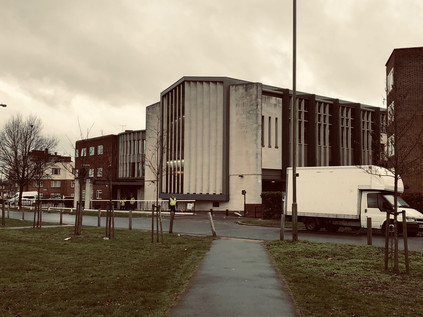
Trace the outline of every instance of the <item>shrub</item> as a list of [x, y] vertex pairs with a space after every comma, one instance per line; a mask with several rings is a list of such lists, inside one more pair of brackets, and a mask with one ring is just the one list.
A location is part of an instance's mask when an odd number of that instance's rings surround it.
[[263, 192], [261, 195], [262, 199], [263, 209], [263, 219], [275, 219], [280, 218], [280, 217], [282, 210], [282, 192]]
[[400, 196], [411, 206], [409, 207], [411, 207], [423, 213], [423, 194], [421, 193], [405, 193]]

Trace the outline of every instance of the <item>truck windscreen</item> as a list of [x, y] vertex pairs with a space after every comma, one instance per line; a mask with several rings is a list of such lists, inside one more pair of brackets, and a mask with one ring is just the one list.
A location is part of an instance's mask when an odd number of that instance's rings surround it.
[[[398, 207], [404, 207], [408, 208], [410, 207], [407, 202], [404, 201], [401, 197], [397, 197]], [[393, 206], [394, 206], [394, 196], [392, 195], [383, 195], [384, 198]]]

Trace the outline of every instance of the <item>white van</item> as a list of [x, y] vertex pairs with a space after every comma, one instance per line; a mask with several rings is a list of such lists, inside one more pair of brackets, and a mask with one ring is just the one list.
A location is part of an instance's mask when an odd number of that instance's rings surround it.
[[[22, 194], [22, 206], [30, 206], [34, 204], [35, 204], [38, 195], [37, 191], [29, 191], [25, 192], [25, 190]], [[18, 203], [19, 197], [19, 193], [16, 193], [10, 200], [9, 198], [9, 203], [12, 205], [17, 205]]]

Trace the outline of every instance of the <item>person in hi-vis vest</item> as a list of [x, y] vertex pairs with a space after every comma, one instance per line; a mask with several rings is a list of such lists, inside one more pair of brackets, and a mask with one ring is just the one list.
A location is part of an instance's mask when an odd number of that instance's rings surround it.
[[131, 192], [130, 197], [129, 206], [130, 210], [134, 210], [136, 206], [135, 207], [136, 201], [133, 194]]
[[177, 201], [175, 197], [174, 196], [173, 194], [169, 199], [169, 202], [170, 212], [175, 212], [176, 208], [176, 203]]

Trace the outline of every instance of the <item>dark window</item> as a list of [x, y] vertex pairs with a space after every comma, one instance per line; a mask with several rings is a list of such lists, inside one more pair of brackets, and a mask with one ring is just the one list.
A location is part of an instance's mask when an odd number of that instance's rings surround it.
[[368, 194], [367, 197], [367, 204], [368, 208], [378, 208], [378, 194], [376, 193], [372, 194]]

